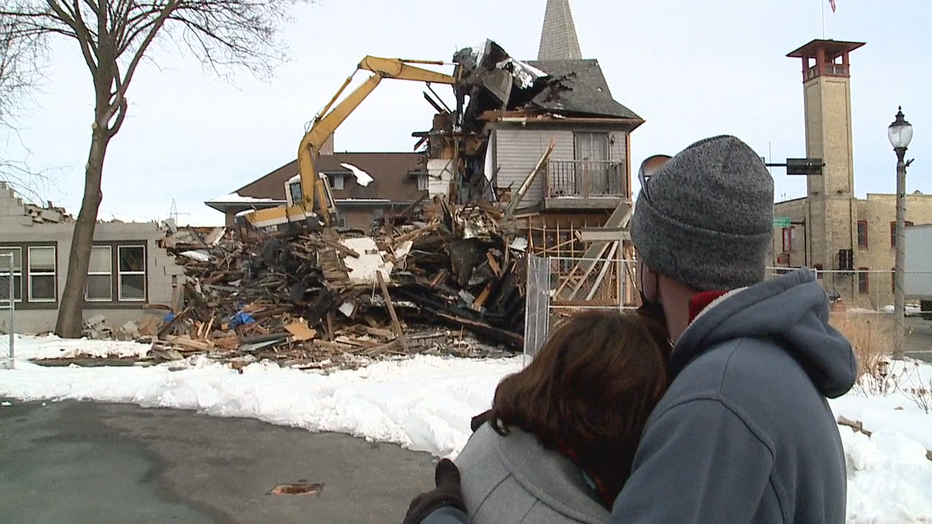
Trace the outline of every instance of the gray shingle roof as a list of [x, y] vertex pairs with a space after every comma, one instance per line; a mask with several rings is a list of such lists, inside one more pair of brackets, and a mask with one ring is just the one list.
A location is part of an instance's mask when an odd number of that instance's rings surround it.
[[574, 22], [568, 0], [548, 0], [541, 35], [538, 56], [538, 60], [544, 61], [551, 60], [574, 59], [581, 59], [582, 55]]
[[558, 112], [567, 116], [584, 116], [635, 119], [642, 119], [637, 114], [614, 99], [597, 59], [573, 60], [529, 61], [528, 63], [551, 76], [565, 79], [559, 83], [566, 87], [566, 91], [559, 91], [553, 87], [546, 89], [534, 98], [533, 105], [544, 110]]

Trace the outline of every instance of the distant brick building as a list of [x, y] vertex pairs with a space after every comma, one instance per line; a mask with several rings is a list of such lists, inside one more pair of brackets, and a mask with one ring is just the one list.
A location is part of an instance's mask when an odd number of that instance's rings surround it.
[[[819, 270], [823, 284], [829, 293], [836, 294], [849, 304], [882, 309], [893, 302], [893, 273], [895, 254], [895, 194], [868, 194], [865, 199], [855, 198], [850, 86], [850, 54], [864, 43], [829, 40], [814, 40], [787, 55], [802, 60], [807, 157], [823, 159], [822, 173], [807, 175], [807, 193], [805, 197], [775, 203], [775, 217], [789, 220], [791, 224], [775, 228], [773, 242], [773, 265], [778, 268], [809, 267]], [[916, 192], [907, 195], [907, 225], [932, 223], [932, 196]], [[892, 153], [890, 183], [894, 184]]]

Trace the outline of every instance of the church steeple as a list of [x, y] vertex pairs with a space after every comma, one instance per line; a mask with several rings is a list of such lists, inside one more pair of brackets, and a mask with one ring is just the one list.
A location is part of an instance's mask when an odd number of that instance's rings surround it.
[[582, 59], [582, 54], [568, 0], [548, 0], [541, 35], [538, 59], [539, 61], [573, 59]]

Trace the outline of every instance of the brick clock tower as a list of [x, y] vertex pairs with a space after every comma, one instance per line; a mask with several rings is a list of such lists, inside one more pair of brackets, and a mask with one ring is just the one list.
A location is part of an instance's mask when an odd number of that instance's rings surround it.
[[854, 259], [857, 253], [857, 204], [855, 199], [852, 137], [849, 54], [865, 43], [816, 39], [788, 54], [788, 57], [801, 59], [804, 95], [806, 148], [807, 158], [822, 158], [824, 165], [821, 172], [807, 175], [806, 224], [806, 265], [818, 269], [842, 272], [825, 273], [826, 284], [846, 298], [856, 299], [858, 290], [853, 270], [858, 267]]

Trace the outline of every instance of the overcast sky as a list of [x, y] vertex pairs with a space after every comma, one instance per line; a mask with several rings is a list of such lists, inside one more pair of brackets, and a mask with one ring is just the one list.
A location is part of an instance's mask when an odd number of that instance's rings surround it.
[[[909, 191], [932, 192], [932, 101], [932, 37], [928, 32], [932, 3], [927, 0], [837, 0], [838, 10], [833, 15], [826, 0], [663, 0], [570, 0], [584, 57], [598, 58], [615, 98], [647, 121], [632, 134], [632, 170], [651, 153], [674, 153], [700, 138], [721, 133], [736, 134], [773, 161], [805, 156], [801, 63], [784, 55], [822, 34], [827, 38], [867, 42], [866, 46], [852, 53], [852, 90], [856, 192], [894, 192], [895, 157], [885, 135], [899, 104], [916, 130], [909, 156], [916, 158], [908, 177]], [[493, 39], [518, 59], [536, 59], [546, 0], [433, 0], [323, 0], [296, 10], [294, 23], [284, 29], [292, 58], [269, 84], [238, 75], [234, 86], [203, 72], [196, 60], [159, 50], [137, 75], [129, 92], [130, 109], [125, 125], [110, 146], [105, 166], [101, 219], [147, 220], [168, 218], [174, 199], [180, 222], [204, 225], [222, 224], [222, 215], [202, 203], [229, 192], [294, 159], [305, 126], [365, 55], [450, 61], [455, 50]], [[92, 117], [92, 86], [76, 44], [60, 39], [47, 70], [49, 76], [20, 120], [20, 137], [2, 137], [0, 157], [27, 159], [33, 169], [49, 169], [56, 186], [37, 185], [45, 197], [78, 213]], [[429, 129], [433, 110], [422, 98], [423, 87], [412, 82], [384, 82], [335, 134], [337, 151], [411, 151], [416, 141], [410, 133]], [[774, 168], [777, 198], [804, 196], [805, 181]]]

